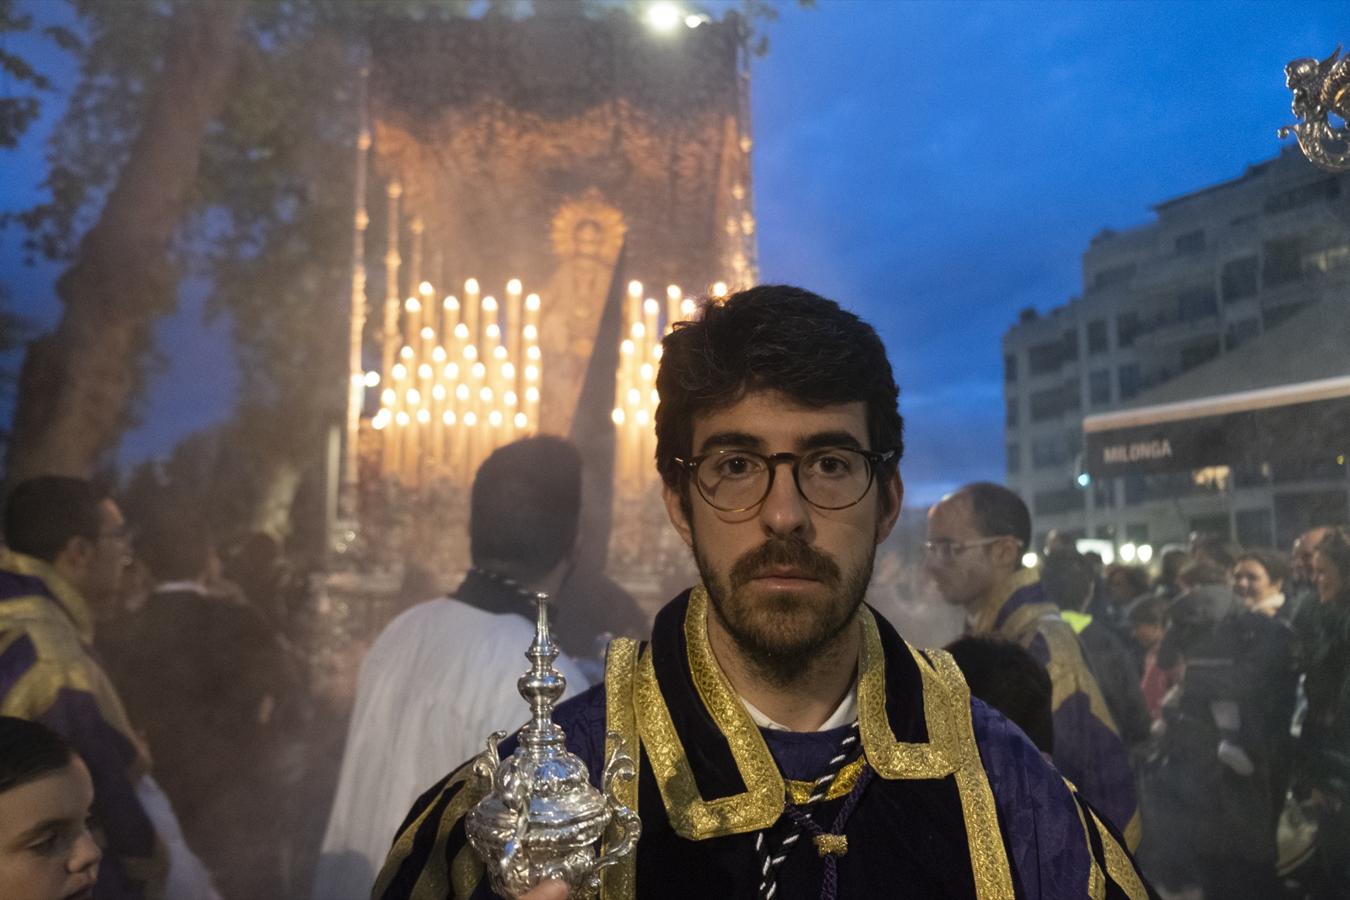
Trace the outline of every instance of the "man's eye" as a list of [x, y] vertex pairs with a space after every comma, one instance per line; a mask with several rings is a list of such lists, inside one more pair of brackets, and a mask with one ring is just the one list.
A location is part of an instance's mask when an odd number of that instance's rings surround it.
[[841, 454], [832, 453], [814, 457], [810, 460], [808, 470], [810, 474], [828, 477], [842, 477], [851, 474], [853, 468], [852, 461]]
[[716, 459], [715, 472], [719, 478], [743, 478], [753, 475], [762, 468], [761, 463], [754, 457], [742, 454], [724, 454]]

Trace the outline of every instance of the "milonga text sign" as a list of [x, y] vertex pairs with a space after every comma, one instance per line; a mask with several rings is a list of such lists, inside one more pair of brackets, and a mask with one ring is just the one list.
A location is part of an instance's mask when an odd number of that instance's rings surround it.
[[1217, 465], [1236, 466], [1350, 454], [1350, 396], [1255, 410], [1121, 427], [1085, 430], [1085, 468], [1095, 477], [1102, 477], [1190, 470]]

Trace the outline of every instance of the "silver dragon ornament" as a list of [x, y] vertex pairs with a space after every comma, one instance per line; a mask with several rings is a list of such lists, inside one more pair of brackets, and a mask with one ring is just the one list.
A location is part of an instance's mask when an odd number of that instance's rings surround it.
[[[519, 732], [519, 744], [511, 756], [500, 760], [497, 747], [507, 734], [499, 731], [488, 737], [486, 749], [473, 763], [473, 773], [488, 784], [489, 791], [467, 816], [466, 831], [471, 844], [484, 863], [493, 891], [508, 897], [518, 897], [546, 878], [566, 881], [572, 898], [594, 897], [600, 887], [601, 873], [634, 850], [642, 828], [637, 814], [617, 798], [616, 782], [634, 780], [637, 767], [617, 734], [609, 733], [612, 750], [602, 776], [603, 792], [590, 785], [585, 762], [565, 749], [563, 730], [552, 721], [552, 709], [565, 690], [566, 680], [552, 665], [560, 653], [549, 632], [546, 594], [536, 594], [537, 615], [535, 636], [526, 654], [533, 666], [518, 679], [518, 689], [531, 708], [532, 718]], [[602, 854], [596, 847], [608, 830], [613, 839]]]
[[[1332, 171], [1350, 171], [1350, 56], [1341, 56], [1339, 46], [1328, 59], [1300, 58], [1292, 61], [1285, 66], [1286, 86], [1293, 92], [1292, 113], [1301, 120], [1297, 125], [1281, 127], [1276, 134], [1282, 139], [1293, 133], [1306, 157], [1319, 167]], [[1331, 121], [1332, 115], [1340, 120], [1339, 126]]]

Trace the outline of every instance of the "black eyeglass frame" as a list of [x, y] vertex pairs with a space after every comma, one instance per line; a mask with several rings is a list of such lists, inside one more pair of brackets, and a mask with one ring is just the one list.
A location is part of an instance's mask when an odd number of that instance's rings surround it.
[[[854, 447], [838, 446], [817, 448], [802, 454], [784, 451], [772, 454], [764, 454], [756, 451], [732, 448], [725, 448], [685, 459], [674, 456], [673, 460], [694, 483], [701, 498], [713, 508], [721, 512], [747, 512], [760, 506], [771, 493], [779, 463], [790, 462], [795, 487], [802, 499], [815, 508], [827, 511], [843, 510], [858, 504], [866, 497], [875, 482], [879, 468], [897, 458], [898, 450], [893, 448], [885, 451], [872, 451]], [[841, 450], [859, 454], [868, 462], [868, 482], [856, 500], [840, 506], [824, 506], [809, 499], [802, 489], [800, 479], [800, 463], [804, 457], [827, 452], [833, 450]], [[768, 478], [762, 496], [753, 503], [745, 506], [730, 508], [721, 507], [709, 499], [697, 475], [697, 469], [707, 459], [724, 453], [739, 453], [759, 458], [766, 463]]]

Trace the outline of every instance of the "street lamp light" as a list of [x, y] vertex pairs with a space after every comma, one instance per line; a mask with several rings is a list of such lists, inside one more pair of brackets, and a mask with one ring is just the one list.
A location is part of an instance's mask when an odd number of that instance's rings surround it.
[[663, 2], [654, 2], [648, 7], [646, 17], [648, 25], [655, 30], [663, 32], [669, 32], [674, 30], [684, 18], [680, 9], [675, 3], [662, 1]]

